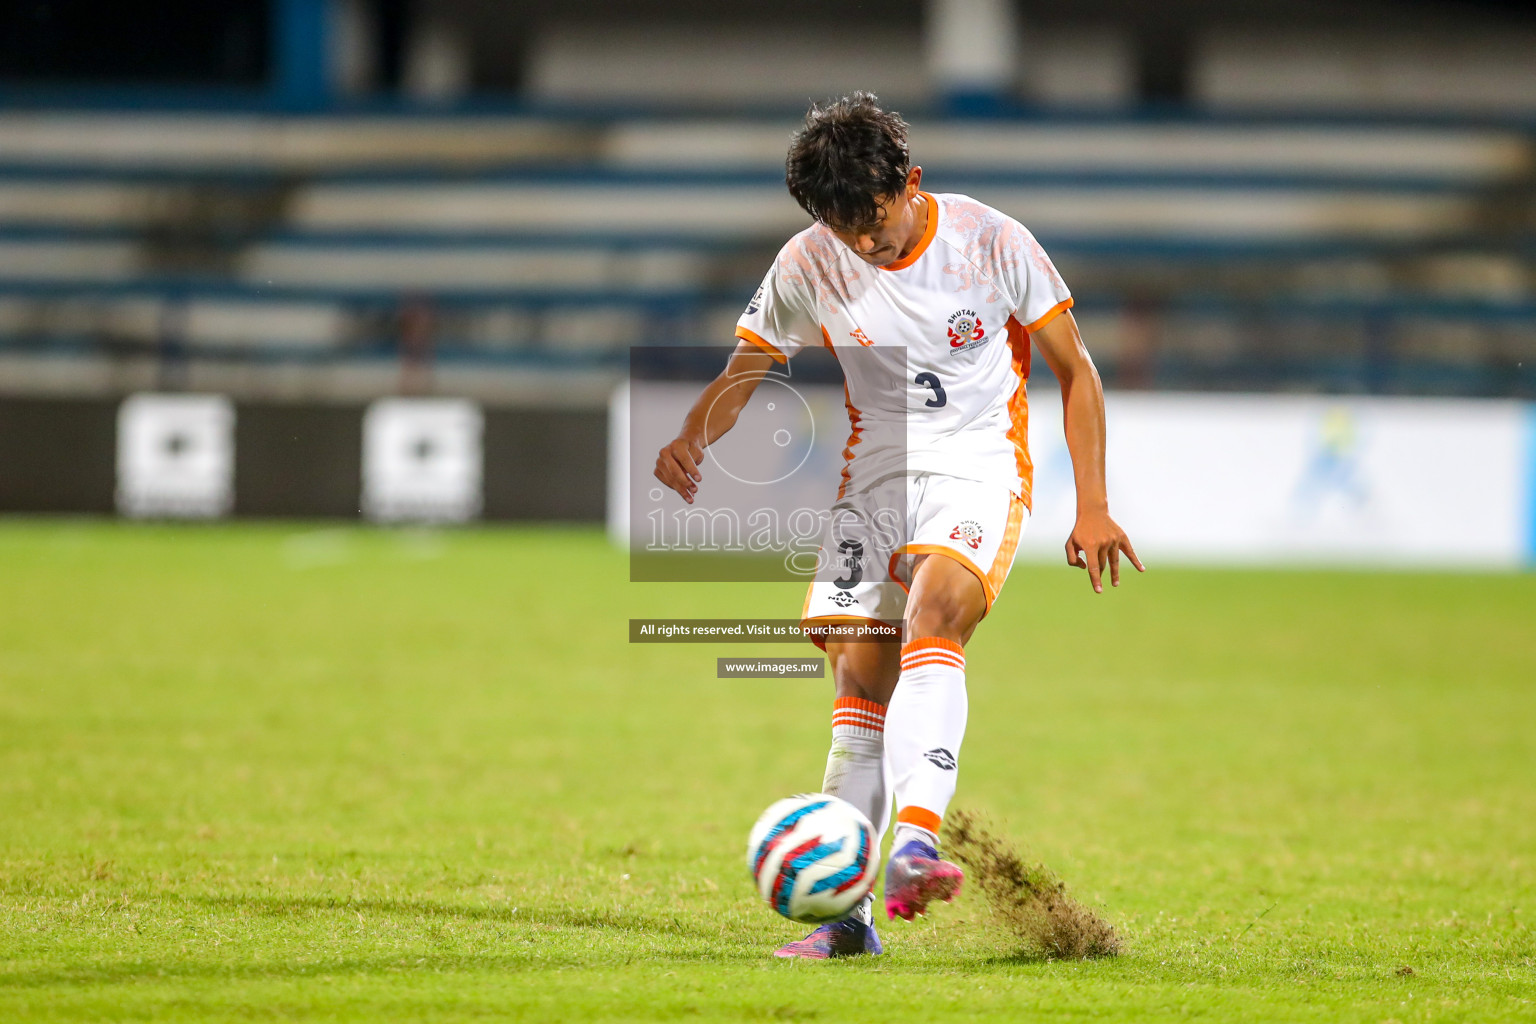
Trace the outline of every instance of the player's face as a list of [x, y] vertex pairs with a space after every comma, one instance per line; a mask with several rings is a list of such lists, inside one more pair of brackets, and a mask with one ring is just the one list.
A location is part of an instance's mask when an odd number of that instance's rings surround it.
[[915, 167], [910, 171], [905, 188], [895, 196], [881, 197], [875, 220], [863, 225], [841, 226], [827, 225], [830, 230], [861, 259], [874, 266], [884, 266], [895, 262], [905, 255], [917, 244], [923, 232], [925, 204], [919, 199], [921, 168]]

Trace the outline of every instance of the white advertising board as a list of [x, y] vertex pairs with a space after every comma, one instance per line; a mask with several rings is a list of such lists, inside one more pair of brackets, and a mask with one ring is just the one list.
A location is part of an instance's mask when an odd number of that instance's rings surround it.
[[[1112, 512], [1149, 562], [1296, 565], [1509, 568], [1536, 562], [1536, 413], [1529, 405], [1511, 401], [1309, 396], [1111, 393], [1108, 398], [1108, 481]], [[731, 450], [731, 435], [706, 457], [704, 490], [757, 487], [781, 510], [826, 506], [835, 487], [845, 423], [841, 389], [823, 386], [798, 389], [806, 404], [799, 416], [819, 430], [805, 465], [770, 487], [734, 480], [724, 471], [743, 457], [760, 481], [782, 475], [803, 449], [762, 445], [774, 433], [765, 422], [742, 432], [751, 449]], [[610, 529], [616, 541], [644, 535], [647, 515], [681, 502], [650, 479], [656, 449], [672, 436], [700, 386], [647, 384], [643, 408], [635, 409], [627, 389], [615, 395], [610, 440]], [[1049, 385], [1034, 387], [1030, 403], [1030, 447], [1035, 465], [1034, 512], [1020, 547], [1020, 558], [1062, 559], [1075, 512], [1073, 477], [1064, 439], [1059, 393]], [[748, 496], [733, 493], [724, 502], [750, 503]]]
[[[1146, 560], [1283, 564], [1509, 567], [1528, 559], [1531, 443], [1527, 407], [1515, 402], [1394, 398], [1114, 393], [1108, 398], [1108, 484], [1112, 511]], [[1064, 439], [1059, 394], [1043, 389], [1031, 398], [1031, 450], [1036, 466], [1034, 513], [1020, 555], [1060, 558], [1076, 512], [1072, 474]]]
[[129, 517], [212, 518], [228, 514], [233, 503], [235, 407], [227, 397], [214, 395], [135, 394], [127, 398], [119, 408], [117, 426], [117, 477], [116, 502], [119, 512]]
[[362, 507], [366, 517], [381, 522], [417, 521], [434, 522], [462, 522], [478, 517], [483, 505], [483, 413], [477, 404], [466, 400], [393, 398], [374, 401], [365, 412], [363, 434]]

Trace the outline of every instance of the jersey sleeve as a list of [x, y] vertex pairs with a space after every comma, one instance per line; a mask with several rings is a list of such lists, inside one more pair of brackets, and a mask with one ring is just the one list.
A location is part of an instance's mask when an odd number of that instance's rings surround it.
[[1028, 332], [1035, 332], [1074, 304], [1070, 291], [1043, 248], [1029, 231], [1016, 221], [1010, 221], [1008, 234], [1017, 246], [1017, 252], [1008, 254], [1013, 257], [1004, 261], [1015, 307], [1014, 317]]
[[787, 247], [767, 274], [740, 318], [735, 333], [736, 337], [756, 345], [782, 363], [805, 347], [821, 343], [821, 332], [815, 312], [815, 297], [803, 269], [796, 266]]

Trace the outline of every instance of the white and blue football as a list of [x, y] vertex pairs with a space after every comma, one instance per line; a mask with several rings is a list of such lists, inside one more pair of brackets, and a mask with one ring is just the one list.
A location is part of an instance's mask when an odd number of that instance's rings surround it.
[[819, 924], [846, 918], [872, 888], [879, 869], [876, 841], [871, 823], [857, 808], [840, 798], [824, 794], [802, 794], [777, 801], [764, 812], [750, 832], [746, 860], [760, 894], [778, 914], [798, 922]]

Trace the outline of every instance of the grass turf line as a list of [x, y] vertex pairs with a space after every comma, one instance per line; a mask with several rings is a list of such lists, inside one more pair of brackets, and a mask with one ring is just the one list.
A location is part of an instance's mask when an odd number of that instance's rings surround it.
[[741, 861], [747, 829], [765, 805], [819, 782], [831, 702], [827, 681], [717, 681], [715, 656], [799, 653], [784, 646], [627, 645], [628, 616], [792, 615], [804, 592], [794, 585], [634, 586], [597, 530], [507, 529], [440, 534], [283, 526], [167, 527], [11, 521], [0, 536], [0, 1020], [407, 1019], [923, 1019], [1524, 1020], [1536, 1013], [1536, 951], [1530, 921], [1536, 862], [1536, 630], [1536, 577], [1158, 570], [1098, 599], [1071, 570], [1021, 565], [968, 651], [972, 710], [961, 799], [990, 811], [1116, 926], [1127, 952], [1091, 962], [1016, 959], [968, 894], [918, 924], [883, 926], [889, 956], [863, 963], [775, 962], [772, 947], [803, 932], [757, 904]]

